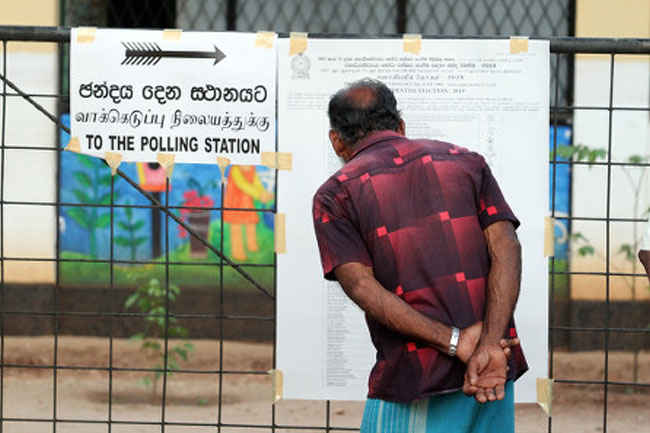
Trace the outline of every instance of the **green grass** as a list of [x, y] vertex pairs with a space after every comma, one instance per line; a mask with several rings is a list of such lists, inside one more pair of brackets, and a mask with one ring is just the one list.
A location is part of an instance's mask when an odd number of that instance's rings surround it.
[[[197, 262], [214, 262], [215, 265], [170, 265], [170, 282], [180, 287], [216, 287], [219, 283], [220, 269], [218, 265], [219, 260], [215, 252], [209, 251], [207, 257], [202, 259], [193, 259], [190, 254], [189, 237], [187, 242], [169, 253], [170, 262], [190, 263]], [[110, 265], [106, 263], [87, 263], [76, 261], [61, 262], [61, 283], [65, 285], [78, 286], [88, 285], [105, 287], [110, 285]], [[131, 265], [113, 265], [114, 286], [132, 286], [137, 283], [154, 277], [165, 282], [166, 269], [164, 256], [154, 260], [161, 264]], [[258, 224], [258, 241], [260, 249], [257, 253], [250, 253], [247, 261], [243, 263], [266, 264], [273, 264], [273, 231], [263, 224]], [[273, 282], [273, 268], [244, 267], [242, 268], [265, 287], [270, 289]], [[224, 268], [223, 280], [224, 286], [230, 288], [252, 285], [235, 270], [228, 266]], [[220, 220], [214, 220], [211, 224], [209, 234], [209, 242], [218, 249], [220, 248]], [[61, 251], [61, 258], [68, 260], [90, 260], [90, 256], [69, 251]], [[230, 257], [230, 242], [229, 225], [225, 224], [223, 249], [227, 257]]]

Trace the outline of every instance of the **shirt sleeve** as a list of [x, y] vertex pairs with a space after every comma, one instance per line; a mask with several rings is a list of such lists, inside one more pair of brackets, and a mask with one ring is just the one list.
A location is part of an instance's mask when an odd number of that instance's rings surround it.
[[364, 242], [354, 218], [349, 197], [342, 192], [340, 194], [324, 193], [319, 192], [315, 196], [313, 202], [313, 215], [315, 232], [319, 248], [324, 277], [328, 280], [335, 281], [334, 269], [342, 264], [356, 262], [361, 263], [367, 266], [373, 266]]
[[481, 157], [482, 169], [481, 183], [479, 194], [479, 222], [483, 230], [492, 224], [499, 221], [507, 220], [512, 222], [515, 228], [519, 227], [520, 223], [512, 211], [505, 199], [498, 184], [486, 162]]
[[642, 250], [650, 250], [650, 217], [649, 217], [647, 222], [646, 223], [643, 234], [639, 249]]

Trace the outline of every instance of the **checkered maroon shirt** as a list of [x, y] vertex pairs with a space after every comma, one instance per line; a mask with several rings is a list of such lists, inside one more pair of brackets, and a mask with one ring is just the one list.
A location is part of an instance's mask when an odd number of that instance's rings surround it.
[[[335, 280], [333, 270], [339, 265], [356, 262], [372, 267], [377, 280], [420, 312], [445, 324], [465, 328], [485, 317], [486, 285], [490, 264], [484, 229], [496, 221], [510, 220], [516, 228], [520, 224], [504, 199], [496, 181], [481, 155], [445, 142], [426, 140], [410, 140], [392, 130], [372, 134], [361, 142], [346, 165], [323, 184], [314, 196], [313, 215], [325, 278]], [[377, 351], [377, 358], [369, 379], [369, 397], [392, 401], [411, 401], [462, 388], [465, 366], [461, 361], [395, 332], [366, 316], [372, 341]], [[509, 379], [517, 378], [528, 369], [521, 349], [516, 348], [510, 360]], [[508, 334], [516, 336], [513, 322]]]

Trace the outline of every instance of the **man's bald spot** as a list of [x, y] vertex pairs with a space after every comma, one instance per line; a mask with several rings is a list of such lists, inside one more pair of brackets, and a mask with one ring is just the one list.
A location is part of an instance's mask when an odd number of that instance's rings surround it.
[[377, 94], [374, 88], [367, 86], [358, 86], [350, 89], [346, 91], [344, 98], [349, 103], [356, 108], [363, 109], [367, 108], [377, 103]]

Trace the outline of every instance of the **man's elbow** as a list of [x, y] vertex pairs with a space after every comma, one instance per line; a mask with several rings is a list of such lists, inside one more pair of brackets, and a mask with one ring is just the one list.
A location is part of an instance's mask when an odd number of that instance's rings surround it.
[[346, 285], [342, 285], [342, 287], [347, 296], [363, 310], [367, 311], [370, 305], [371, 301], [370, 297], [372, 287], [365, 278], [357, 279], [353, 284]]
[[334, 274], [347, 296], [365, 311], [368, 302], [372, 287], [370, 282], [373, 278], [370, 269], [358, 263], [343, 264], [334, 269]]
[[515, 233], [515, 236], [510, 240], [513, 253], [514, 254], [519, 257], [519, 260], [521, 260], [522, 251], [522, 247], [520, 242], [518, 238]]

